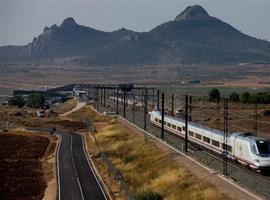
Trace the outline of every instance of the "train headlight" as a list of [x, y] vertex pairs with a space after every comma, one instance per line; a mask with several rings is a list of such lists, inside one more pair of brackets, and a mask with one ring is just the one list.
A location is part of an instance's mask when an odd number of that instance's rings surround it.
[[260, 162], [259, 159], [254, 159], [254, 163], [255, 162], [259, 163]]

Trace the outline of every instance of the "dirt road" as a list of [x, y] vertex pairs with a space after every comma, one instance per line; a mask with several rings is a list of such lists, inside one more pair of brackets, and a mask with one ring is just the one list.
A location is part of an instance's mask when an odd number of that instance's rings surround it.
[[77, 102], [76, 106], [71, 110], [67, 112], [60, 115], [61, 117], [65, 117], [74, 112], [79, 110], [85, 106], [87, 104], [84, 102]]

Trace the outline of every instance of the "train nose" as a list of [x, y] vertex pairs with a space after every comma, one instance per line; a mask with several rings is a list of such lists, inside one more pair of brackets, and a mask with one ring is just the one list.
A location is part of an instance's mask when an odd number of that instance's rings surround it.
[[258, 159], [255, 159], [254, 162], [257, 162], [255, 160], [259, 161], [257, 163], [260, 167], [264, 167], [265, 169], [265, 167], [270, 168], [270, 158], [262, 158]]

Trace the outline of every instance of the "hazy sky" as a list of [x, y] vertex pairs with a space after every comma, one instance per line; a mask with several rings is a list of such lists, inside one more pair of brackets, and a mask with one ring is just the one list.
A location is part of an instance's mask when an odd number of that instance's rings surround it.
[[171, 1], [165, 0], [161, 1], [151, 0], [124, 0], [120, 1], [112, 0], [101, 0], [97, 1], [87, 0], [82, 1], [70, 0], [0, 0], [0, 46], [5, 45], [24, 45], [32, 41], [33, 37], [37, 36], [42, 32], [44, 27], [55, 24], [59, 25], [65, 18], [70, 16], [74, 17], [77, 23], [92, 27], [100, 30], [109, 31], [116, 30], [123, 27], [137, 31], [147, 31], [164, 22], [174, 19], [179, 13], [183, 11], [186, 6], [197, 4], [201, 5], [207, 10], [209, 14], [229, 23], [238, 29], [247, 34], [254, 36], [258, 38], [270, 40], [270, 0], [243, 0], [239, 1], [225, 0], [178, 1]]

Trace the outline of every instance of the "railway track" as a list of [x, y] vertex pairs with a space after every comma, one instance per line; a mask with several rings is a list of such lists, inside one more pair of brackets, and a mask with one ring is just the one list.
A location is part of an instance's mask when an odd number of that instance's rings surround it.
[[[263, 195], [268, 199], [270, 196], [270, 175], [264, 176], [241, 165], [232, 161], [228, 161], [228, 176], [231, 180], [248, 189], [253, 192]], [[194, 151], [188, 153], [191, 157], [195, 159], [201, 163], [214, 170], [218, 173], [222, 173], [223, 160], [221, 156], [218, 156], [203, 149], [197, 149], [190, 144], [188, 145], [194, 149]], [[139, 109], [142, 111], [137, 111], [133, 112], [130, 105], [126, 107], [126, 119], [143, 129], [144, 127], [144, 118], [143, 109]], [[168, 144], [177, 149], [181, 151], [184, 144], [184, 139], [165, 131], [165, 140]], [[152, 124], [149, 119], [149, 115], [147, 115], [146, 123], [147, 131], [152, 134], [159, 138], [160, 138], [160, 129]], [[104, 107], [99, 104], [99, 111], [116, 111], [116, 105], [114, 101], [110, 101], [106, 104], [111, 106]], [[123, 105], [119, 104], [119, 115], [123, 115]]]

